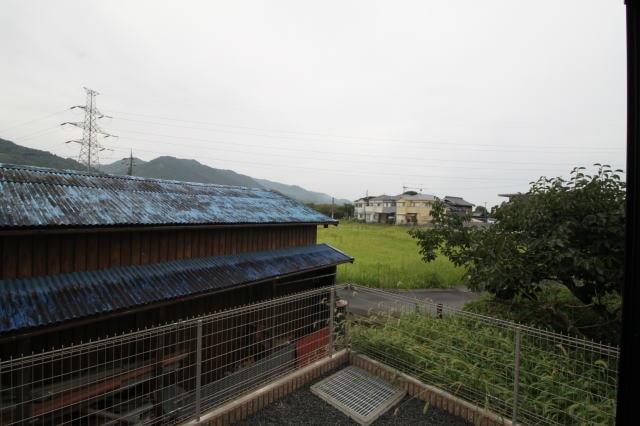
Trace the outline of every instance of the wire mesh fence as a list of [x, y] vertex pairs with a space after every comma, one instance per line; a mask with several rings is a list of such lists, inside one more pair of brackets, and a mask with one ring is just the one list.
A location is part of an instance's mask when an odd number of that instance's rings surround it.
[[333, 288], [322, 288], [248, 306], [244, 306], [188, 320], [22, 357], [0, 361], [0, 424], [70, 425], [83, 424], [174, 424], [199, 417], [203, 412], [273, 380], [277, 377], [332, 353], [330, 323], [333, 319]]
[[[389, 293], [383, 295], [390, 302], [361, 315], [349, 313], [335, 296], [336, 287], [325, 287], [178, 322], [67, 347], [0, 361], [0, 424], [69, 425], [76, 424], [175, 424], [197, 419], [205, 412], [316, 360], [328, 357], [335, 348], [347, 347], [517, 423], [535, 425], [614, 424], [618, 354], [617, 348], [523, 326]], [[382, 291], [358, 287], [354, 291], [362, 294]]]
[[[486, 409], [514, 422], [533, 425], [615, 424], [618, 348], [457, 310], [433, 303], [387, 293], [387, 302], [380, 308], [371, 309], [366, 315], [350, 315], [348, 333], [351, 349], [359, 352]], [[354, 287], [354, 291], [363, 294], [381, 292], [375, 289]]]

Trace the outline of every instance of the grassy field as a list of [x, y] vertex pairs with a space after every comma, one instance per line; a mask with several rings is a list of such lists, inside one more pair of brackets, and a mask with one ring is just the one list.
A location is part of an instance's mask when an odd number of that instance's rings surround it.
[[329, 244], [355, 258], [354, 264], [339, 265], [337, 282], [349, 282], [372, 287], [391, 288], [447, 288], [460, 284], [462, 270], [451, 264], [448, 259], [442, 257], [428, 264], [422, 261], [415, 241], [407, 234], [409, 227], [388, 225], [370, 225], [345, 222], [336, 227], [318, 228], [318, 242]]

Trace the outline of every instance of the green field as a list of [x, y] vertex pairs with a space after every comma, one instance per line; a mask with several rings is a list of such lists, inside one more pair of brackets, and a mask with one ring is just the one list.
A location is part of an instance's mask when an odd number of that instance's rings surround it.
[[448, 259], [441, 257], [428, 264], [424, 263], [421, 259], [416, 241], [409, 236], [407, 232], [410, 228], [404, 226], [382, 225], [369, 225], [357, 223], [343, 222], [336, 227], [318, 228], [318, 242], [328, 244], [355, 258], [354, 264], [338, 265], [338, 283], [348, 282], [372, 287], [391, 288], [445, 288], [452, 287], [461, 283], [462, 270], [452, 265]]

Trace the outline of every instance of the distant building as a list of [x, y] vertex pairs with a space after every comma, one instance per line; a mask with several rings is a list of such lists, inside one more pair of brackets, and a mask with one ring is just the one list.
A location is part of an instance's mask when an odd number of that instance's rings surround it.
[[363, 222], [368, 222], [367, 211], [367, 207], [369, 207], [369, 201], [375, 196], [368, 196], [361, 198], [354, 201], [354, 216], [356, 220]]
[[354, 201], [355, 217], [359, 220], [366, 223], [383, 223], [387, 224], [396, 222], [396, 202], [398, 196], [381, 195], [376, 197], [374, 196], [362, 198]]
[[430, 214], [433, 204], [437, 198], [432, 195], [425, 194], [407, 195], [404, 194], [399, 196], [396, 203], [397, 215], [397, 224], [403, 224], [424, 225], [428, 224], [431, 218]]
[[0, 304], [0, 358], [67, 345], [190, 317], [334, 283], [337, 265], [354, 259], [325, 244], [317, 244], [317, 225], [338, 225], [336, 221], [276, 192], [261, 189], [138, 178], [0, 164]]
[[443, 200], [445, 204], [447, 209], [452, 212], [462, 214], [471, 214], [474, 204], [468, 202], [461, 197], [449, 196], [445, 196]]
[[[431, 213], [433, 205], [437, 199], [434, 195], [413, 193], [413, 194], [406, 193], [399, 195], [391, 196], [387, 195], [362, 197], [354, 202], [355, 214], [355, 218], [361, 222], [370, 223], [379, 223], [423, 226], [429, 224], [431, 219]], [[443, 200], [447, 208], [451, 211], [459, 213], [471, 213], [473, 204], [466, 201], [460, 197], [446, 196]]]

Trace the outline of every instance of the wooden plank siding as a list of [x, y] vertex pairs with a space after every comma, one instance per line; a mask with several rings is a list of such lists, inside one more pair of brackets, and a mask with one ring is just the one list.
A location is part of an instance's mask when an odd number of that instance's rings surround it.
[[31, 277], [122, 266], [153, 263], [186, 258], [242, 253], [316, 244], [316, 226], [312, 225], [291, 226], [196, 229], [192, 230], [176, 230], [93, 232], [66, 234], [46, 233], [0, 236], [0, 257], [2, 261], [0, 268], [0, 279], [27, 278]]

